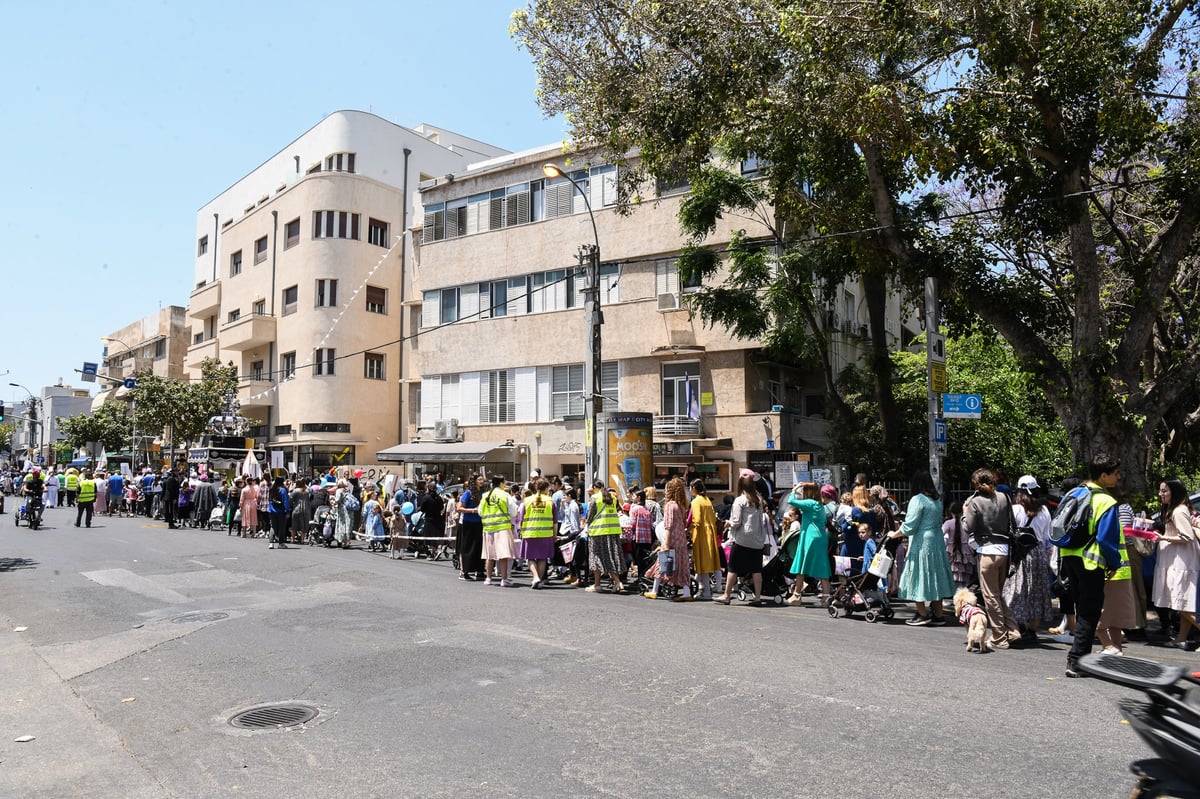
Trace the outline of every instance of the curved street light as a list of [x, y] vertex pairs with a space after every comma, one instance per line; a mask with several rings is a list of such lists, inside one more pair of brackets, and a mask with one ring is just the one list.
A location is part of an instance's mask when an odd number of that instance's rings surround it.
[[[30, 426], [29, 435], [30, 439], [29, 450], [32, 456], [35, 448], [38, 456], [41, 454], [41, 445], [39, 433], [38, 414], [38, 407], [39, 401], [35, 396], [26, 386], [13, 382], [9, 382], [10, 386], [19, 388], [25, 391], [29, 398], [29, 410], [26, 420]], [[33, 456], [30, 460], [36, 460], [36, 456]]]
[[[132, 476], [135, 465], [134, 457], [136, 442], [136, 404], [131, 395], [129, 404], [130, 406], [130, 472]], [[101, 341], [107, 345], [111, 343], [116, 343], [122, 345], [130, 354], [134, 360], [134, 370], [136, 375], [136, 355], [130, 346], [122, 340], [112, 337], [101, 337]]]
[[[602, 359], [602, 318], [599, 287], [600, 247], [595, 216], [585, 187], [554, 163], [545, 163], [542, 169], [547, 178], [565, 178], [582, 194], [589, 217], [594, 237], [594, 245], [581, 245], [580, 252], [581, 263], [587, 256], [587, 286], [585, 290], [585, 316], [588, 320], [590, 345], [587, 350], [584, 391], [585, 411], [585, 471], [588, 481], [596, 480], [599, 470], [599, 452], [597, 446], [597, 425], [602, 383], [601, 365]], [[580, 490], [587, 492], [591, 486], [584, 486]]]

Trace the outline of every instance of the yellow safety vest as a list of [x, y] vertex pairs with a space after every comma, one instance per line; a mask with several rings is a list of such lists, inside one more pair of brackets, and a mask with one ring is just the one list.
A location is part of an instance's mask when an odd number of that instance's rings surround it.
[[508, 509], [509, 497], [508, 493], [499, 488], [493, 488], [482, 497], [479, 510], [482, 526], [484, 533], [494, 533], [506, 529], [511, 529], [511, 520]]
[[588, 536], [595, 537], [621, 534], [621, 526], [616, 503], [606, 504], [597, 497], [595, 497], [597, 513], [588, 527]]
[[78, 476], [74, 474], [67, 474], [66, 479], [66, 489], [69, 491], [74, 491], [78, 490], [79, 484]]
[[[542, 494], [538, 494], [524, 499], [524, 510], [521, 528], [521, 538], [548, 538], [554, 536], [553, 506], [549, 498]], [[536, 504], [539, 499], [541, 500], [541, 508]]]
[[1118, 549], [1120, 556], [1120, 564], [1114, 566], [1105, 562], [1101, 549], [1095, 538], [1098, 522], [1102, 515], [1118, 504], [1116, 499], [1101, 487], [1089, 482], [1087, 486], [1091, 491], [1092, 516], [1089, 523], [1090, 541], [1082, 547], [1060, 550], [1060, 557], [1077, 556], [1082, 558], [1085, 569], [1092, 570], [1114, 568], [1113, 580], [1132, 580], [1132, 572], [1127, 552], [1124, 531], [1120, 529], [1120, 538]]
[[79, 484], [79, 489], [77, 499], [80, 503], [95, 501], [96, 490], [94, 481], [86, 479]]

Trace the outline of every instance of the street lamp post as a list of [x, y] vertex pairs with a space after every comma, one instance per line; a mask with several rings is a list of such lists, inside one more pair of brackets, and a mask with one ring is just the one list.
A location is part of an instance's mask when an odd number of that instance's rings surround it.
[[[587, 263], [587, 284], [585, 290], [585, 316], [588, 320], [589, 344], [586, 353], [584, 381], [585, 422], [585, 471], [588, 481], [596, 480], [599, 471], [597, 439], [598, 416], [602, 406], [601, 388], [602, 384], [601, 365], [601, 329], [603, 322], [601, 309], [599, 281], [600, 248], [595, 216], [586, 189], [556, 164], [548, 163], [543, 166], [544, 176], [552, 178], [566, 178], [583, 196], [593, 231], [594, 245], [580, 245], [580, 260]], [[589, 486], [580, 488], [586, 492]]]
[[[25, 391], [29, 397], [29, 408], [27, 419], [29, 431], [31, 459], [36, 464], [36, 459], [41, 453], [41, 446], [38, 421], [38, 400], [28, 388], [21, 384], [10, 382], [9, 386], [20, 388]], [[36, 447], [36, 455], [33, 454]]]
[[[136, 408], [135, 401], [130, 397], [130, 440], [129, 444], [130, 452], [130, 473], [133, 474], [135, 466], [136, 418]], [[136, 371], [136, 356], [129, 345], [118, 339], [110, 337], [102, 337], [101, 341], [107, 345], [114, 342], [122, 345], [130, 354], [134, 359], [134, 367]]]

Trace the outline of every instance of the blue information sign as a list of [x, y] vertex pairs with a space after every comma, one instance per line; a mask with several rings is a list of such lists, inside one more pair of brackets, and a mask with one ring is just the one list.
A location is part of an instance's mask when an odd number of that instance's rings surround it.
[[124, 388], [132, 390], [136, 387], [136, 382], [134, 378], [126, 378], [123, 382]]
[[980, 394], [943, 394], [943, 417], [948, 418], [981, 419], [982, 399]]
[[938, 444], [947, 444], [947, 422], [943, 419], [934, 419], [934, 441]]

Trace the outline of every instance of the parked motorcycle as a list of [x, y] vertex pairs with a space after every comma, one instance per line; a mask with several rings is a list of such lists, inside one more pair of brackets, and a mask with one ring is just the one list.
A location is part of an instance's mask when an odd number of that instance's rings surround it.
[[1146, 701], [1124, 699], [1118, 703], [1123, 715], [1139, 736], [1148, 744], [1158, 757], [1134, 762], [1130, 768], [1139, 781], [1130, 795], [1131, 799], [1200, 799], [1200, 785], [1196, 782], [1200, 771], [1200, 672], [1193, 672], [1182, 666], [1161, 663], [1128, 656], [1092, 654], [1079, 659], [1078, 668], [1091, 676], [1143, 692]]

